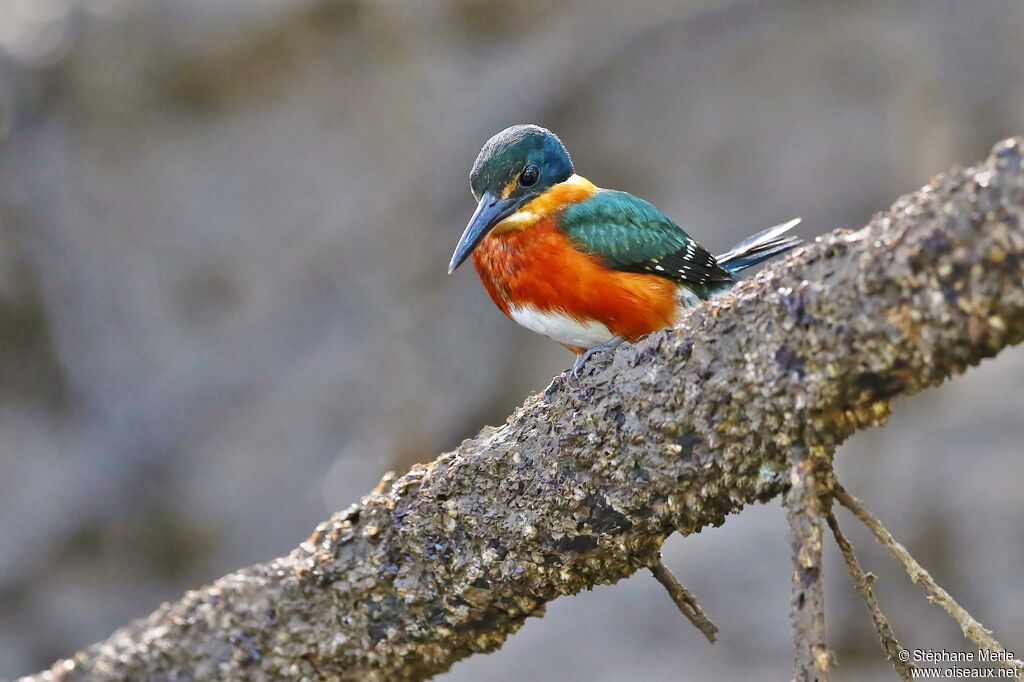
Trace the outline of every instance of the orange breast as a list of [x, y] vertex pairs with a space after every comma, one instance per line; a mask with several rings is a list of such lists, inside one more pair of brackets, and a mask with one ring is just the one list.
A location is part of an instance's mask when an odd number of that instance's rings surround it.
[[597, 257], [584, 254], [575, 249], [550, 217], [543, 217], [526, 229], [502, 231], [488, 235], [473, 252], [474, 264], [482, 283], [497, 306], [508, 316], [510, 307], [534, 306], [537, 310], [562, 312], [582, 321], [597, 320], [617, 335], [633, 341], [645, 334], [670, 326], [675, 321], [677, 306], [675, 285], [668, 280], [652, 275], [621, 272], [605, 268]]

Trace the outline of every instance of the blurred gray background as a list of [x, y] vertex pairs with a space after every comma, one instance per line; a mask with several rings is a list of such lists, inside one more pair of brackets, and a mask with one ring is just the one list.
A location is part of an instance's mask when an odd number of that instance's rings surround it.
[[[1017, 0], [634, 2], [436, 0], [0, 0], [0, 677], [28, 673], [109, 634], [116, 626], [238, 567], [288, 552], [320, 521], [369, 490], [384, 471], [427, 460], [506, 414], [572, 361], [565, 349], [516, 327], [493, 307], [470, 269], [445, 276], [449, 254], [473, 207], [468, 190], [468, 169], [485, 138], [514, 122], [537, 122], [561, 134], [582, 173], [601, 185], [628, 189], [656, 202], [716, 252], [755, 230], [801, 214], [803, 236], [855, 226], [952, 164], [979, 161], [997, 139], [1024, 131], [1024, 2]], [[1024, 349], [1016, 349], [930, 394], [898, 401], [890, 426], [857, 435], [838, 456], [839, 473], [952, 592], [1013, 651], [1024, 654], [1024, 498], [1020, 495]], [[721, 528], [667, 543], [667, 560], [723, 629], [712, 647], [680, 616], [648, 574], [553, 604], [499, 652], [457, 664], [445, 680], [789, 680], [788, 537], [778, 502], [744, 512]], [[962, 647], [959, 629], [921, 596], [867, 536], [843, 515], [863, 562], [880, 575], [879, 596], [907, 647]], [[834, 547], [827, 546], [829, 627], [842, 681], [892, 678]]]

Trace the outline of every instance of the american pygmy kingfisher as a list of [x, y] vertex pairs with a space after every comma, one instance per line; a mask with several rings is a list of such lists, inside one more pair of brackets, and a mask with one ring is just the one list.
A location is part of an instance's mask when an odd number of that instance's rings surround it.
[[591, 354], [673, 325], [682, 311], [732, 287], [740, 271], [799, 246], [800, 239], [785, 235], [800, 219], [772, 227], [744, 240], [725, 253], [714, 257], [656, 206], [626, 192], [599, 188], [577, 173], [562, 141], [549, 130], [533, 125], [515, 125], [493, 136], [482, 148], [470, 172], [471, 190], [479, 204], [457, 245], [449, 265], [450, 274], [472, 253], [474, 265], [486, 290], [503, 313], [522, 326], [557, 341], [578, 355], [572, 371], [574, 378]]

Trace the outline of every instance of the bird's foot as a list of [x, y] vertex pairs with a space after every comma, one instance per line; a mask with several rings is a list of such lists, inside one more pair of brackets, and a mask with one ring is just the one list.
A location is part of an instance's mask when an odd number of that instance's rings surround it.
[[625, 340], [621, 337], [616, 336], [606, 342], [588, 349], [578, 355], [576, 360], [570, 372], [570, 378], [575, 381], [579, 381], [581, 371], [589, 358], [593, 355], [600, 352], [613, 350]]
[[546, 387], [543, 393], [545, 402], [549, 401], [554, 394], [566, 386], [576, 386], [581, 378], [580, 373], [589, 358], [596, 353], [613, 350], [625, 340], [621, 337], [615, 337], [604, 343], [586, 350], [578, 355], [572, 368], [554, 377], [550, 384]]

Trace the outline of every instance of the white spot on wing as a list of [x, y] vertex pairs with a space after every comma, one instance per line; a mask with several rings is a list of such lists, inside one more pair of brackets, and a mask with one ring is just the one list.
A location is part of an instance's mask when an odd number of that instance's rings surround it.
[[615, 336], [605, 325], [595, 320], [579, 320], [564, 313], [553, 311], [542, 311], [532, 306], [509, 307], [510, 317], [523, 327], [561, 343], [586, 349], [607, 342]]

